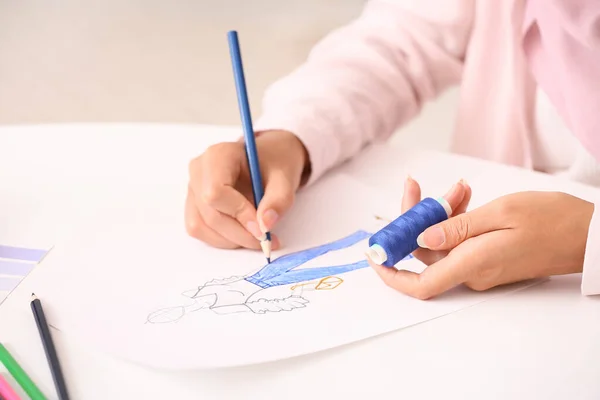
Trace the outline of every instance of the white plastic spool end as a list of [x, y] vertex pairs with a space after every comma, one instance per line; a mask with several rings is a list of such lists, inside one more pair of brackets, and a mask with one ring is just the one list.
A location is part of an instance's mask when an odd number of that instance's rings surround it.
[[446, 200], [445, 198], [441, 197], [440, 197], [436, 199], [445, 210], [448, 218], [452, 215], [452, 209], [450, 205]]
[[374, 244], [367, 250], [366, 254], [372, 261], [378, 265], [382, 265], [388, 259], [387, 254], [383, 248], [380, 245]]

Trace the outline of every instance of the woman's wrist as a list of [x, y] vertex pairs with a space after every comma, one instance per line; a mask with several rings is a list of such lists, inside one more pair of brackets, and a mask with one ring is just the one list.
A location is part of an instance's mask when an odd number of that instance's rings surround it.
[[309, 155], [307, 149], [299, 138], [292, 132], [280, 130], [274, 130], [270, 131], [264, 131], [257, 134], [257, 145], [274, 146], [279, 148], [285, 153], [289, 160], [289, 166], [294, 176], [297, 177], [299, 187], [303, 185], [308, 181], [311, 172]]

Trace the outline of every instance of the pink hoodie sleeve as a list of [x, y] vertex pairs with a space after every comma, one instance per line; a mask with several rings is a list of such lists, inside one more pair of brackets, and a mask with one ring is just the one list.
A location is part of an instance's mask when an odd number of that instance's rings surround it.
[[589, 228], [584, 261], [582, 285], [581, 289], [583, 295], [600, 295], [600, 200], [595, 201], [595, 208]]
[[433, 99], [451, 85], [459, 83], [467, 45], [474, 15], [474, 0], [422, 0], [418, 2], [405, 0], [373, 0], [368, 3], [360, 17], [348, 25], [333, 32], [314, 47], [305, 63], [289, 75], [274, 84], [267, 90], [263, 103], [263, 114], [255, 125], [256, 131], [283, 130], [292, 132], [303, 142], [309, 154], [312, 172], [308, 183], [313, 182], [329, 169], [338, 165], [357, 153], [370, 142], [386, 139], [397, 129], [418, 114], [424, 102]]

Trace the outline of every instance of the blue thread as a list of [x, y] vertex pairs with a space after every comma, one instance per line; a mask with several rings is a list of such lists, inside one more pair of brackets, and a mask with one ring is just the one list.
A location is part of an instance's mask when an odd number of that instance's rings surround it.
[[369, 246], [378, 245], [387, 253], [387, 259], [382, 265], [392, 267], [418, 248], [417, 237], [429, 227], [439, 223], [447, 219], [448, 217], [445, 209], [438, 201], [431, 198], [426, 198], [369, 238]]
[[[315, 247], [282, 256], [265, 265], [262, 269], [251, 276], [246, 277], [245, 280], [258, 286], [264, 289], [271, 287], [303, 282], [335, 275], [338, 275], [369, 267], [367, 260], [362, 260], [349, 264], [341, 265], [301, 268], [302, 265], [314, 259], [330, 252], [342, 250], [348, 248], [369, 237], [370, 233], [360, 230], [350, 235], [332, 242]], [[405, 258], [408, 260], [414, 257], [410, 254]]]

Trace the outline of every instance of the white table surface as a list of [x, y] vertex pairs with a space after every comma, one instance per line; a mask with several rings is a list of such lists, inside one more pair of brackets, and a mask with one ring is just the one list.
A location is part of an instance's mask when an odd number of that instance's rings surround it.
[[[583, 297], [580, 292], [581, 276], [556, 277], [528, 289], [483, 303], [450, 315], [386, 335], [321, 353], [269, 364], [225, 370], [178, 373], [153, 370], [120, 361], [80, 344], [66, 333], [54, 333], [72, 399], [286, 399], [341, 398], [352, 395], [356, 398], [437, 399], [600, 399], [600, 297]], [[139, 182], [156, 183], [159, 196], [161, 184], [187, 181], [187, 163], [210, 143], [235, 139], [240, 132], [236, 129], [200, 126], [145, 125], [91, 125], [18, 126], [0, 128], [0, 243], [15, 242], [32, 245], [53, 243], [64, 237], [75, 223], [68, 198], [89, 188]], [[364, 156], [338, 169], [335, 173], [347, 173], [374, 187], [373, 194], [400, 197], [404, 178], [408, 172], [417, 179], [422, 168], [439, 168], [439, 182], [424, 182], [424, 192], [443, 190], [460, 178], [465, 178], [475, 188], [473, 201], [476, 206], [508, 192], [531, 189], [568, 191], [584, 197], [600, 196], [600, 191], [546, 176], [453, 155], [388, 147], [372, 147]], [[0, 341], [7, 344], [44, 392], [53, 395], [53, 385], [29, 308], [30, 280], [35, 278], [35, 270], [0, 307]]]

